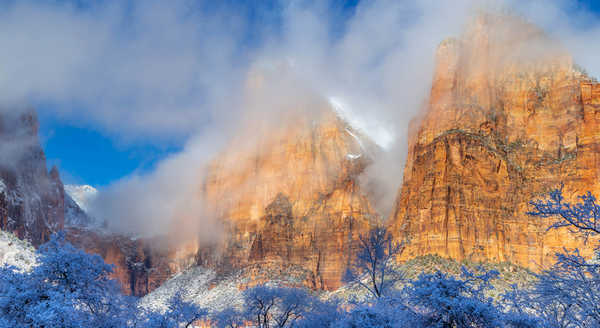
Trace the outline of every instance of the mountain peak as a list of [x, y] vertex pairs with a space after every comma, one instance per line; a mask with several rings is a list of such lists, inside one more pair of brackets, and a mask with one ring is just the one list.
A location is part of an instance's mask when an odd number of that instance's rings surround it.
[[439, 254], [457, 259], [475, 259], [487, 261], [508, 261], [534, 269], [553, 261], [553, 255], [564, 247], [579, 247], [588, 254], [591, 250], [572, 238], [565, 231], [543, 234], [547, 227], [544, 222], [526, 215], [529, 201], [563, 184], [570, 194], [600, 190], [597, 153], [600, 141], [597, 137], [600, 125], [596, 104], [600, 102], [600, 85], [592, 83], [572, 62], [571, 57], [560, 44], [535, 26], [518, 17], [507, 15], [480, 15], [471, 22], [460, 37], [442, 42], [439, 47], [436, 70], [428, 102], [409, 139], [409, 151], [402, 185], [393, 218], [395, 229], [403, 236], [412, 236], [407, 255]]
[[75, 202], [83, 211], [88, 211], [90, 203], [97, 195], [98, 192], [97, 189], [92, 186], [88, 185], [75, 185], [69, 184], [64, 186], [66, 192]]

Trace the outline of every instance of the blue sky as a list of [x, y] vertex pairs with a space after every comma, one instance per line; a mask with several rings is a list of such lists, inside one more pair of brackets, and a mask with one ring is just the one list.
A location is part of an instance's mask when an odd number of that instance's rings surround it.
[[[175, 153], [181, 151], [189, 134], [173, 138], [147, 137], [142, 134], [140, 138], [129, 135], [125, 137], [112, 130], [92, 122], [74, 120], [72, 116], [56, 115], [57, 112], [83, 112], [87, 110], [71, 103], [51, 104], [42, 102], [36, 105], [40, 122], [40, 138], [44, 148], [48, 162], [48, 166], [57, 165], [60, 169], [63, 181], [69, 184], [88, 184], [98, 187], [106, 186], [115, 181], [135, 173], [142, 174], [151, 172], [160, 161]], [[281, 5], [279, 1], [231, 1], [222, 1], [218, 6], [244, 16], [246, 26], [240, 44], [240, 51], [249, 51], [262, 42], [261, 37], [265, 29], [269, 29], [271, 36], [281, 26]], [[353, 12], [358, 0], [335, 2], [330, 5], [339, 15], [340, 23]], [[81, 11], [91, 10], [103, 1], [73, 1]], [[219, 10], [212, 1], [200, 2], [197, 9], [208, 13]], [[67, 109], [56, 106], [71, 107]]]
[[106, 134], [96, 127], [90, 126], [79, 126], [67, 120], [62, 120], [46, 113], [43, 107], [38, 110], [40, 122], [40, 138], [46, 154], [49, 167], [56, 164], [60, 169], [63, 182], [71, 184], [88, 184], [98, 187], [105, 186], [111, 182], [136, 172], [144, 174], [152, 170], [156, 163], [170, 155], [181, 150], [181, 145], [177, 143], [168, 143], [149, 140], [123, 143], [117, 136]]
[[[85, 112], [86, 108], [79, 108], [76, 102], [61, 102], [51, 104], [42, 102], [37, 105], [40, 121], [40, 136], [50, 165], [59, 165], [65, 183], [90, 184], [96, 186], [103, 186], [134, 173], [150, 172], [163, 159], [182, 150], [187, 139], [193, 132], [187, 132], [172, 138], [156, 137], [156, 133], [147, 135], [137, 129], [125, 136], [118, 132], [122, 127], [113, 128], [104, 124], [99, 124], [93, 119], [82, 119], [76, 115], [55, 115], [59, 112], [73, 113], [78, 111]], [[262, 2], [250, 1], [241, 2], [228, 1], [222, 6], [235, 9], [236, 13], [243, 16], [245, 23], [237, 51], [248, 52], [262, 42], [262, 36], [265, 29], [276, 32], [281, 26], [279, 11], [281, 7], [277, 1]], [[342, 24], [332, 24], [333, 28], [343, 29], [343, 21], [352, 14], [357, 1], [333, 2], [337, 15], [335, 19], [339, 19]], [[600, 0], [580, 0], [579, 3], [597, 15], [600, 15]], [[84, 1], [74, 1], [80, 4], [82, 10], [89, 10], [102, 1], [88, 2]], [[199, 9], [207, 12], [216, 9], [208, 2]], [[61, 108], [57, 110], [56, 106], [71, 107], [66, 109]], [[256, 3], [260, 3], [260, 8], [255, 8]]]
[[580, 3], [583, 5], [588, 7], [589, 9], [597, 14], [600, 14], [600, 1], [596, 0], [579, 0], [579, 4]]

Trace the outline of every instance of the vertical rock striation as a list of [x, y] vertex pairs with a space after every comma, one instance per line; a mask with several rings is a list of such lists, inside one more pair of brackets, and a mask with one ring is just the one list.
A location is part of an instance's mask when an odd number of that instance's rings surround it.
[[250, 142], [247, 135], [239, 137], [219, 156], [210, 164], [203, 190], [203, 197], [211, 213], [224, 223], [226, 236], [221, 246], [221, 255], [216, 266], [225, 270], [240, 268], [251, 265], [259, 265], [278, 270], [291, 264], [307, 271], [306, 284], [314, 288], [332, 289], [340, 286], [342, 276], [350, 260], [358, 235], [365, 232], [376, 218], [366, 194], [361, 191], [357, 179], [367, 163], [368, 157], [366, 146], [368, 142], [341, 119], [328, 107], [314, 116], [296, 112], [277, 125], [255, 133]]
[[37, 117], [33, 111], [17, 112], [4, 112], [0, 116], [0, 179], [0, 229], [13, 232], [20, 238], [25, 239], [37, 246], [48, 240], [52, 233], [62, 229], [64, 225], [64, 189], [57, 170], [54, 166], [51, 171], [47, 171], [45, 156], [39, 142]]
[[586, 191], [600, 193], [600, 86], [578, 69], [564, 50], [535, 27], [515, 17], [482, 15], [470, 24], [461, 38], [445, 40], [438, 48], [437, 65], [429, 99], [422, 116], [411, 122], [408, 156], [402, 184], [391, 221], [393, 231], [400, 237], [410, 237], [411, 244], [404, 256], [436, 254], [453, 258], [495, 261], [509, 261], [534, 269], [550, 263], [555, 253], [563, 248], [582, 247], [588, 255], [591, 249], [566, 230], [547, 231], [548, 222], [526, 216], [529, 201], [541, 197], [563, 183], [566, 195], [582, 194]]

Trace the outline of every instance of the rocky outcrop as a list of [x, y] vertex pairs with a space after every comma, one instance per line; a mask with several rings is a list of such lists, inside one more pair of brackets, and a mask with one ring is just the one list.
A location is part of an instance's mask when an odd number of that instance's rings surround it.
[[38, 123], [36, 115], [31, 111], [23, 112], [5, 112], [0, 115], [0, 229], [15, 233], [18, 237], [29, 241], [36, 246], [48, 240], [52, 233], [62, 229], [64, 225], [64, 189], [57, 170], [54, 166], [51, 171], [47, 172], [45, 155], [40, 145], [38, 135]]
[[592, 249], [566, 230], [546, 231], [550, 222], [526, 216], [529, 201], [541, 197], [564, 182], [565, 195], [577, 195], [589, 190], [598, 194], [600, 189], [600, 86], [578, 69], [564, 50], [535, 27], [515, 17], [482, 15], [471, 24], [460, 39], [450, 39], [440, 44], [437, 55], [437, 66], [429, 99], [423, 114], [411, 123], [408, 156], [403, 181], [392, 217], [392, 228], [399, 238], [409, 238], [411, 242], [405, 254], [406, 258], [427, 254], [436, 254], [460, 260], [465, 259], [512, 262], [535, 270], [552, 262], [556, 252], [566, 248], [581, 247], [588, 255]]
[[342, 277], [352, 257], [358, 235], [365, 232], [376, 218], [366, 194], [361, 191], [357, 180], [368, 161], [368, 141], [341, 119], [325, 104], [315, 116], [296, 111], [284, 120], [262, 131], [253, 130], [255, 136], [249, 139], [248, 135], [241, 135], [215, 159], [209, 167], [202, 194], [209, 211], [224, 223], [225, 239], [221, 244], [217, 268], [227, 271], [254, 265], [260, 265], [276, 269], [291, 265], [305, 269], [307, 273], [306, 284], [314, 288], [332, 289], [340, 286]]
[[78, 247], [83, 248], [88, 252], [101, 255], [106, 263], [114, 265], [112, 277], [118, 280], [121, 284], [123, 292], [130, 295], [142, 296], [157, 288], [174, 274], [186, 268], [173, 267], [169, 260], [171, 258], [170, 249], [159, 240], [139, 239], [133, 239], [129, 237], [84, 228], [68, 227], [66, 230], [69, 241]]
[[[436, 70], [430, 95], [422, 115], [411, 122], [408, 157], [390, 226], [397, 239], [410, 240], [403, 257], [436, 254], [460, 260], [509, 261], [535, 270], [550, 263], [558, 250], [579, 247], [588, 255], [592, 248], [565, 230], [547, 231], [548, 222], [527, 216], [528, 202], [563, 184], [565, 195], [577, 195], [589, 190], [600, 195], [600, 85], [575, 66], [567, 53], [536, 28], [514, 17], [482, 15], [471, 24], [461, 38], [444, 41], [438, 49]], [[334, 289], [341, 286], [343, 274], [354, 255], [357, 238], [379, 220], [369, 195], [357, 181], [370, 162], [370, 151], [377, 147], [336, 114], [329, 104], [316, 102], [271, 114], [277, 117], [249, 124], [209, 163], [204, 180], [198, 182], [203, 211], [175, 221], [175, 227], [162, 238], [134, 239], [84, 227], [89, 220], [73, 200], [65, 197], [57, 169], [47, 173], [44, 155], [37, 139], [37, 122], [34, 115], [0, 116], [0, 145], [3, 156], [0, 168], [0, 227], [40, 245], [52, 232], [64, 228], [66, 211], [69, 240], [78, 246], [102, 256], [115, 266], [115, 274], [128, 294], [146, 295], [174, 274], [199, 264], [221, 274], [235, 271], [247, 273], [253, 282], [292, 272], [296, 280], [315, 289]], [[207, 233], [198, 234], [198, 215], [219, 221], [223, 229], [208, 233], [222, 237], [203, 241]]]
[[45, 156], [39, 141], [37, 117], [33, 111], [4, 111], [0, 115], [0, 230], [12, 232], [19, 238], [26, 240], [36, 247], [47, 241], [52, 233], [66, 229], [68, 238], [77, 246], [104, 257], [105, 261], [115, 265], [114, 277], [122, 283], [125, 292], [142, 295], [155, 288], [171, 275], [168, 265], [164, 265], [158, 260], [154, 263], [154, 259], [169, 258], [156, 251], [151, 251], [147, 244], [125, 237], [105, 234], [85, 228], [92, 220], [65, 192], [57, 168], [47, 170]]
[[143, 295], [153, 290], [171, 276], [195, 265], [211, 268], [222, 276], [243, 270], [251, 281], [267, 281], [269, 277], [294, 272], [301, 284], [317, 289], [334, 289], [340, 286], [343, 275], [352, 258], [358, 235], [365, 232], [378, 219], [366, 195], [360, 189], [357, 178], [369, 161], [370, 142], [335, 114], [327, 103], [320, 111], [312, 109], [310, 117], [301, 111], [297, 111], [274, 124], [258, 129], [254, 126], [240, 132], [223, 151], [210, 162], [199, 195], [205, 207], [203, 217], [212, 216], [223, 229], [212, 233], [221, 239], [203, 240], [192, 235], [206, 236], [207, 232], [199, 233], [196, 229], [207, 229], [190, 220], [200, 220], [196, 215], [176, 220], [173, 229], [160, 238], [136, 240], [69, 226], [69, 238], [77, 245], [102, 256], [107, 263], [115, 264], [115, 275], [122, 283], [124, 292], [135, 295]]

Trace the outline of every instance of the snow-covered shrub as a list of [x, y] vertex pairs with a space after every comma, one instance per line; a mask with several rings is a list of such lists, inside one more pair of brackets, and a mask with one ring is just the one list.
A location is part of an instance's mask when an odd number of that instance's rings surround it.
[[109, 278], [112, 268], [104, 262], [100, 256], [88, 254], [66, 242], [62, 232], [52, 236], [50, 240], [39, 248], [38, 264], [29, 271], [21, 271], [14, 267], [5, 266], [0, 269], [0, 315], [13, 327], [79, 327], [83, 326], [96, 327], [113, 327], [124, 326], [128, 318], [131, 305], [129, 298], [121, 294], [118, 284]]
[[463, 268], [463, 273], [461, 278], [452, 277], [440, 272], [432, 274], [424, 274], [410, 284], [405, 290], [407, 305], [419, 314], [420, 327], [452, 327], [456, 328], [479, 327], [502, 327], [500, 319], [502, 313], [495, 306], [492, 299], [484, 295], [486, 290], [492, 288], [490, 281], [499, 274], [493, 270], [477, 275], [468, 270]]

